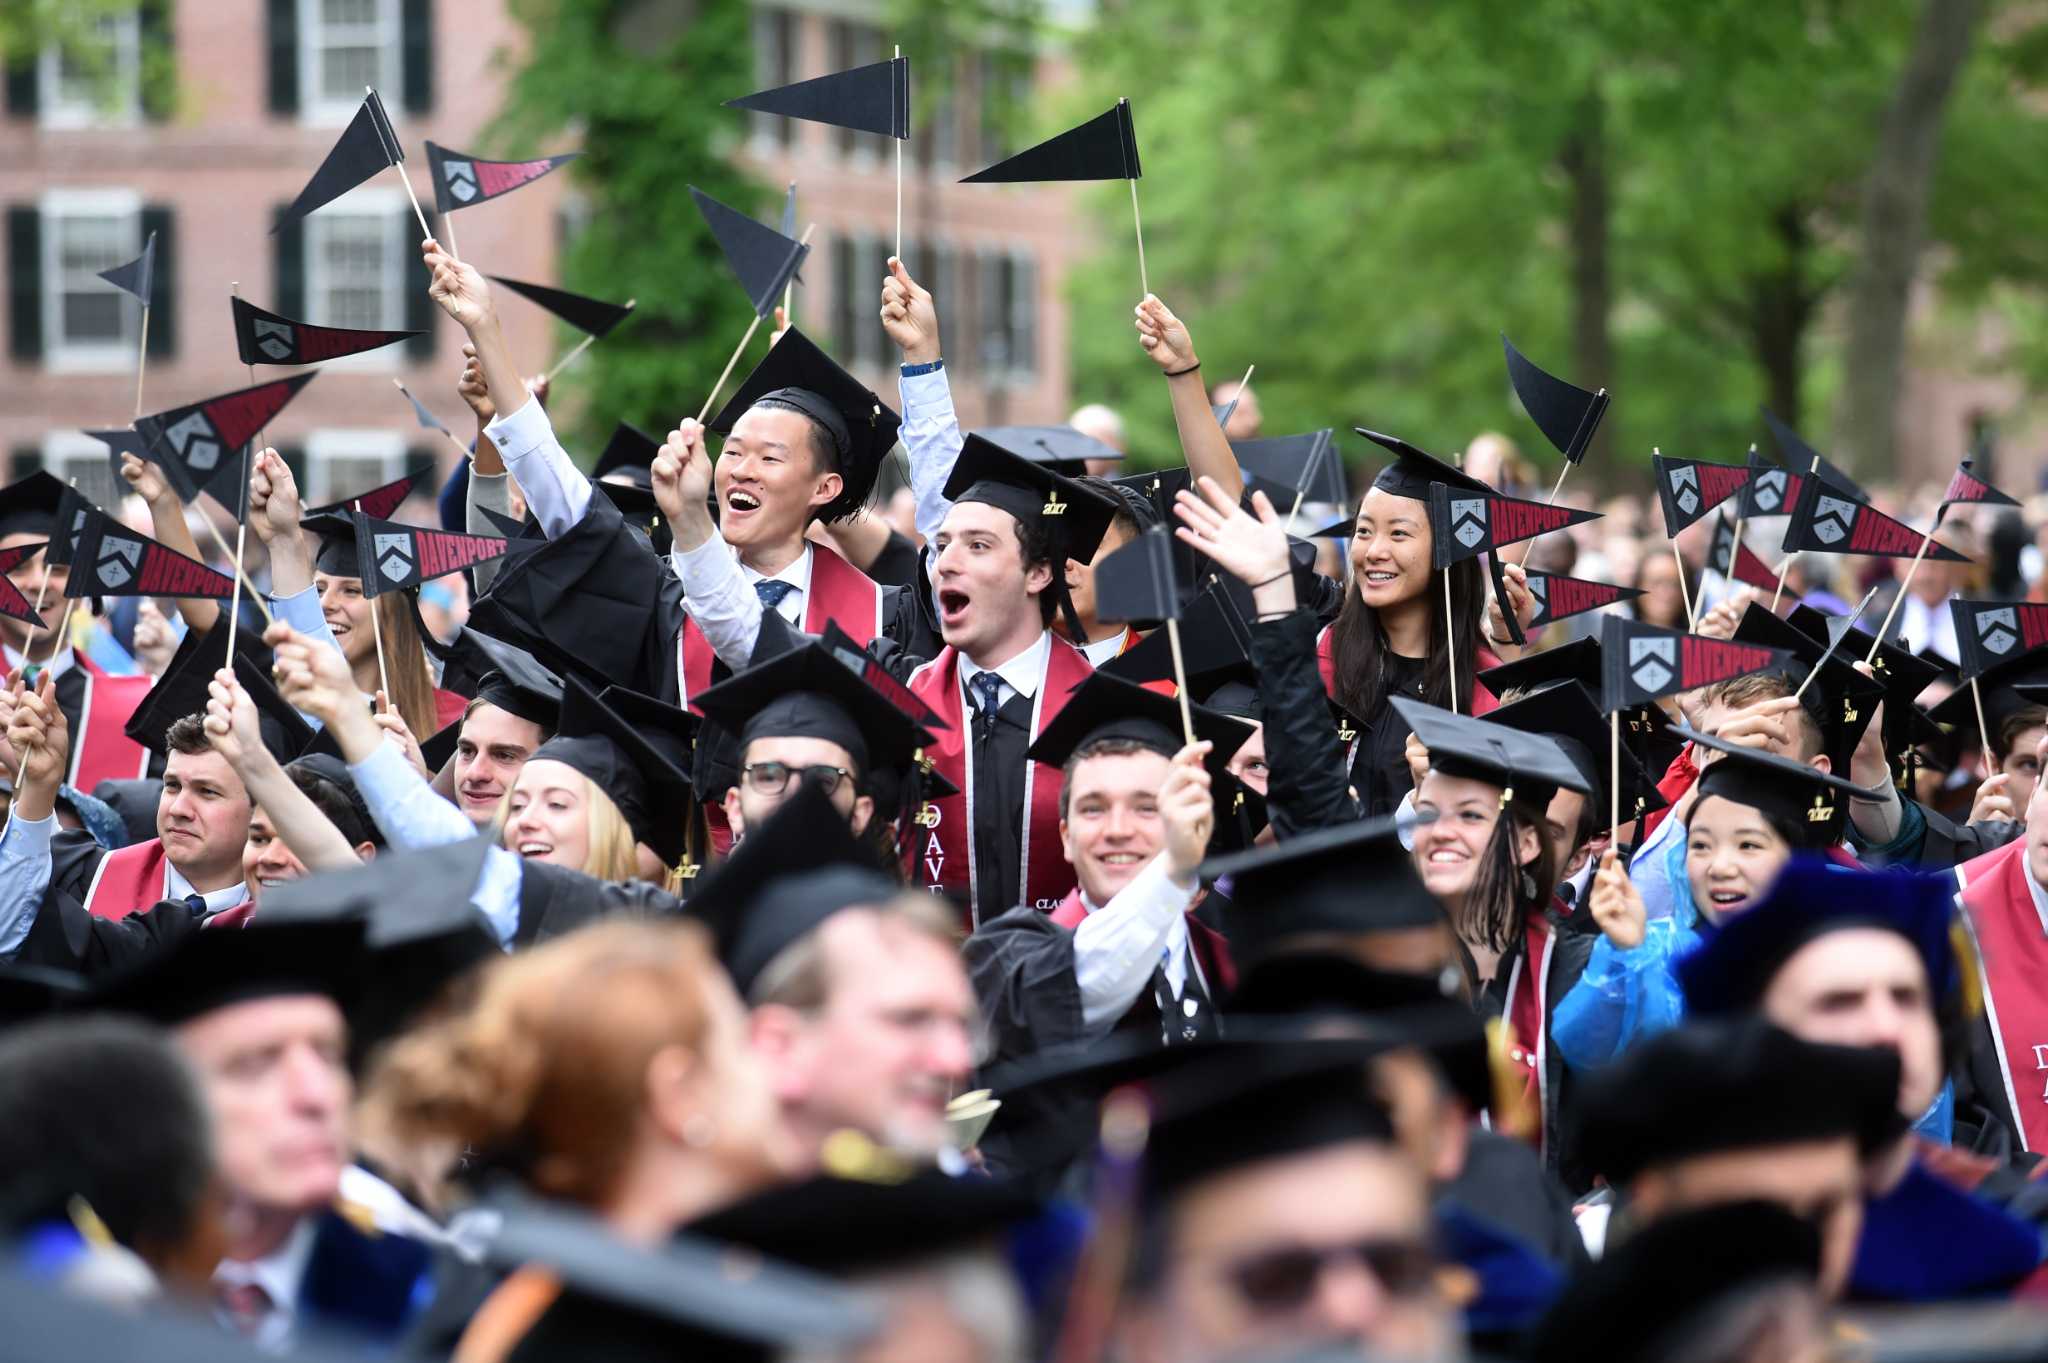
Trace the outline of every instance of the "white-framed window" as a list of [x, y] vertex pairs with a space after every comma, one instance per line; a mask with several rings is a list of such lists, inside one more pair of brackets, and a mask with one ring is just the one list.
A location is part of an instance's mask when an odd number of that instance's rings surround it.
[[77, 373], [119, 372], [135, 366], [141, 305], [97, 275], [101, 272], [134, 259], [141, 252], [140, 197], [130, 190], [51, 190], [42, 195], [42, 311], [45, 360], [51, 371]]
[[396, 430], [329, 428], [312, 431], [305, 441], [307, 486], [301, 493], [306, 504], [321, 504], [390, 481], [402, 472], [406, 457], [406, 434]]
[[100, 16], [77, 44], [68, 48], [54, 44], [40, 53], [37, 83], [40, 122], [51, 128], [123, 127], [138, 123], [141, 113], [141, 29], [139, 13], [132, 11]]
[[75, 480], [78, 492], [102, 508], [116, 508], [129, 489], [125, 481], [118, 481], [113, 471], [108, 446], [78, 431], [54, 431], [47, 434], [42, 445], [43, 468], [63, 483]]
[[1032, 381], [1037, 371], [1038, 302], [1037, 295], [1038, 270], [1034, 256], [1024, 250], [989, 250], [978, 257], [978, 355], [986, 383], [1016, 386]]
[[313, 123], [346, 123], [363, 101], [366, 86], [375, 87], [388, 102], [400, 92], [403, 60], [400, 0], [299, 0], [299, 86], [304, 120]]
[[[306, 321], [320, 325], [361, 329], [398, 330], [405, 325], [410, 211], [404, 192], [380, 186], [363, 186], [304, 219]], [[397, 369], [403, 357], [401, 349], [384, 348], [327, 362], [331, 366], [377, 370]]]
[[[768, 89], [792, 83], [796, 80], [796, 69], [799, 17], [793, 10], [756, 5], [751, 14], [756, 89]], [[750, 115], [750, 136], [758, 153], [770, 153], [793, 146], [796, 138], [796, 121], [781, 115], [755, 112]]]

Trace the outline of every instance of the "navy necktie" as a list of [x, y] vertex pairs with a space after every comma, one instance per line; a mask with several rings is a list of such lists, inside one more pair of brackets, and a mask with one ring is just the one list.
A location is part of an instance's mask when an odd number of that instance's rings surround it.
[[995, 718], [1000, 707], [1002, 679], [992, 671], [983, 671], [970, 678], [969, 687], [973, 693], [978, 711], [986, 718], [991, 720]]
[[207, 912], [207, 905], [203, 896], [194, 892], [184, 897], [183, 902], [195, 918], [204, 917]]
[[794, 585], [785, 581], [774, 579], [760, 579], [753, 584], [756, 593], [765, 609], [772, 610], [778, 609], [783, 600], [796, 590]]

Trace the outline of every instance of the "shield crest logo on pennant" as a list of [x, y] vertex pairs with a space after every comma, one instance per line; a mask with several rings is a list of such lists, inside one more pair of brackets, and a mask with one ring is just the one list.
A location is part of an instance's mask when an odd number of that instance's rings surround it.
[[1990, 653], [2001, 655], [2008, 653], [2019, 641], [2015, 611], [2011, 606], [1982, 613], [1976, 621], [1980, 644]]
[[130, 582], [139, 566], [143, 545], [136, 540], [111, 538], [102, 541], [100, 558], [95, 568], [99, 581], [108, 588], [122, 587]]
[[401, 581], [410, 575], [413, 565], [411, 536], [407, 534], [381, 534], [374, 535], [374, 546], [377, 568], [384, 577], [393, 581]]
[[1840, 498], [1823, 495], [1818, 498], [1812, 533], [1823, 543], [1832, 545], [1845, 538], [1854, 522], [1857, 512], [1857, 504]]
[[1754, 484], [1754, 503], [1760, 514], [1774, 513], [1782, 507], [1786, 485], [1786, 474], [1781, 470], [1771, 470], [1757, 474]]
[[1676, 676], [1677, 640], [1665, 638], [1638, 638], [1629, 640], [1629, 675], [1638, 686], [1651, 691], [1660, 690]]
[[1697, 483], [1697, 470], [1689, 464], [1670, 469], [1669, 478], [1674, 502], [1686, 515], [1692, 515], [1698, 508], [1700, 501]]
[[294, 354], [296, 349], [294, 330], [290, 325], [260, 318], [252, 319], [257, 349], [272, 360], [282, 361]]
[[187, 466], [203, 473], [210, 472], [218, 465], [223, 450], [213, 426], [201, 412], [194, 412], [171, 427], [165, 433], [180, 458]]
[[477, 197], [478, 189], [473, 167], [468, 161], [446, 161], [444, 167], [451, 195], [466, 203]]
[[1456, 499], [1450, 503], [1453, 537], [1466, 548], [1472, 548], [1483, 542], [1487, 536], [1486, 519], [1486, 502], [1484, 498]]

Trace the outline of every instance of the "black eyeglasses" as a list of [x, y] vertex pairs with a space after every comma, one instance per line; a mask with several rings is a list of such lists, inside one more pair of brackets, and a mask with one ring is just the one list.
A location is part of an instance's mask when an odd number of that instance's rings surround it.
[[834, 795], [843, 781], [850, 781], [853, 775], [844, 768], [827, 765], [815, 765], [798, 768], [781, 762], [764, 761], [748, 764], [742, 768], [742, 776], [749, 790], [762, 796], [780, 796], [786, 791], [792, 776], [799, 776], [806, 785], [814, 786], [828, 797]]
[[1375, 1240], [1326, 1247], [1292, 1246], [1274, 1250], [1234, 1263], [1227, 1274], [1244, 1300], [1259, 1311], [1278, 1313], [1296, 1310], [1306, 1305], [1316, 1293], [1321, 1275], [1332, 1262], [1361, 1263], [1392, 1296], [1414, 1296], [1432, 1288], [1438, 1263], [1434, 1250], [1425, 1242], [1406, 1240]]

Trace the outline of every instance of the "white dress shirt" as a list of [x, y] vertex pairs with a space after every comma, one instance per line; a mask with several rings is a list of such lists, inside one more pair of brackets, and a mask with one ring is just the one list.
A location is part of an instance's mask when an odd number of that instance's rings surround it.
[[[269, 1307], [247, 1338], [264, 1352], [281, 1353], [288, 1344], [296, 1318], [296, 1305], [300, 1287], [312, 1251], [315, 1234], [315, 1218], [303, 1217], [280, 1248], [264, 1258], [249, 1261], [223, 1260], [214, 1270], [213, 1281], [218, 1286], [259, 1286], [268, 1297]], [[223, 1317], [223, 1323], [236, 1329], [236, 1323]]]
[[592, 494], [590, 480], [571, 460], [556, 437], [542, 404], [530, 398], [511, 415], [500, 413], [485, 427], [484, 434], [498, 447], [506, 467], [524, 494], [528, 509], [548, 538], [557, 538], [584, 517]]
[[[350, 773], [372, 817], [392, 848], [423, 848], [464, 841], [479, 831], [455, 806], [437, 794], [394, 744], [380, 742], [367, 760], [349, 765]], [[522, 859], [498, 845], [487, 849], [484, 865], [469, 900], [488, 920], [501, 945], [509, 949], [519, 926], [519, 890], [524, 877]]]
[[758, 639], [763, 606], [754, 584], [764, 580], [783, 581], [792, 587], [775, 609], [785, 621], [801, 631], [815, 550], [807, 541], [800, 555], [780, 572], [767, 576], [746, 565], [722, 538], [715, 536], [690, 551], [671, 550], [670, 562], [684, 590], [686, 609], [721, 661], [736, 672], [747, 666]]
[[[68, 639], [63, 642], [54, 658], [41, 661], [35, 664], [48, 672], [53, 679], [60, 678], [75, 665], [74, 651]], [[19, 675], [23, 670], [25, 663], [24, 655], [6, 644], [0, 642], [0, 659], [4, 659], [8, 677]], [[46, 632], [39, 631], [39, 638], [30, 645], [37, 651], [47, 648], [49, 636]]]
[[1034, 643], [1010, 659], [991, 668], [984, 668], [961, 654], [958, 671], [971, 717], [976, 705], [971, 680], [984, 671], [993, 671], [1003, 684], [999, 691], [998, 706], [1006, 705], [1016, 694], [1034, 698], [1042, 682], [1051, 651], [1051, 634], [1042, 630]]
[[929, 543], [936, 535], [952, 503], [942, 493], [964, 444], [945, 368], [933, 372], [899, 378], [903, 420], [898, 433], [908, 457], [910, 479], [916, 503], [915, 525], [921, 539]]
[[1102, 640], [1084, 644], [1079, 648], [1092, 668], [1098, 668], [1121, 654], [1130, 631], [1126, 628]]
[[1075, 974], [1081, 997], [1084, 1026], [1093, 1033], [1106, 1033], [1141, 997], [1157, 967], [1163, 967], [1175, 998], [1185, 993], [1190, 954], [1185, 914], [1194, 894], [1177, 886], [1166, 872], [1166, 852], [1160, 852], [1105, 906], [1096, 907], [1084, 893], [1081, 900], [1089, 912], [1075, 930]]

